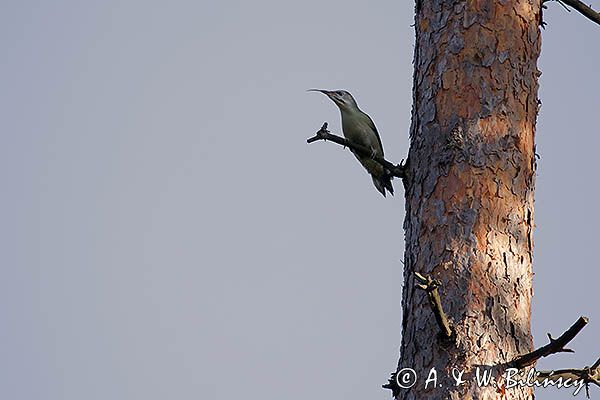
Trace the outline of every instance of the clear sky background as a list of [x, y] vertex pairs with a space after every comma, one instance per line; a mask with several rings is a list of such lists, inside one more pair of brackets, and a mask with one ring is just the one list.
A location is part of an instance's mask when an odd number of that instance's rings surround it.
[[[4, 1], [0, 2], [0, 136], [0, 222], [0, 398], [13, 400], [228, 399], [389, 399], [389, 392], [380, 388], [396, 366], [400, 339], [404, 201], [400, 183], [395, 198], [382, 198], [352, 155], [335, 144], [304, 142], [326, 121], [339, 133], [339, 113], [331, 101], [307, 88], [349, 89], [378, 125], [389, 160], [399, 161], [407, 155], [410, 118], [413, 45], [413, 2], [405, 1], [304, 0], [208, 1]], [[558, 336], [581, 315], [590, 316], [591, 322], [570, 345], [577, 353], [551, 356], [538, 364], [543, 369], [589, 366], [600, 354], [600, 308], [598, 304], [598, 190], [600, 28], [574, 12], [550, 3], [540, 62], [542, 106], [537, 133], [539, 164], [536, 194], [533, 329], [537, 346], [547, 343], [546, 331]], [[570, 399], [570, 391], [550, 389], [536, 392], [541, 399]]]

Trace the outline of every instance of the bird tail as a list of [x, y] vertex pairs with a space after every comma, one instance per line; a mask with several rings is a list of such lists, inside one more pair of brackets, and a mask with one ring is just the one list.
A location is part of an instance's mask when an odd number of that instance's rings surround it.
[[386, 175], [379, 177], [372, 176], [372, 179], [375, 186], [380, 193], [385, 197], [386, 197], [386, 188], [392, 196], [393, 194], [394, 196], [394, 191], [391, 180], [391, 177], [386, 174]]

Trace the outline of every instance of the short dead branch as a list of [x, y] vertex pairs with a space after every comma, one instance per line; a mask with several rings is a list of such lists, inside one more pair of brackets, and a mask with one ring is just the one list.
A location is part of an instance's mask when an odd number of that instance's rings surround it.
[[570, 11], [567, 6], [571, 7], [587, 18], [596, 23], [600, 25], [600, 13], [596, 12], [589, 6], [579, 0], [542, 0], [542, 7], [546, 8], [545, 4], [551, 1], [555, 1], [560, 4], [568, 10], [566, 11]]
[[541, 358], [555, 353], [564, 352], [573, 352], [573, 350], [564, 347], [588, 324], [588, 317], [581, 316], [569, 329], [562, 334], [559, 338], [555, 339], [548, 333], [550, 343], [542, 347], [524, 355], [520, 356], [509, 363], [509, 366], [514, 368], [521, 369], [534, 364]]
[[364, 157], [369, 157], [384, 167], [387, 175], [391, 177], [396, 177], [404, 179], [406, 176], [406, 168], [403, 162], [396, 165], [388, 161], [381, 157], [374, 155], [372, 150], [364, 146], [351, 142], [344, 138], [330, 133], [327, 122], [325, 122], [315, 135], [307, 140], [309, 144], [319, 140], [330, 141], [349, 148], [353, 152]]
[[387, 384], [382, 385], [382, 388], [391, 390], [392, 392], [392, 396], [393, 398], [397, 398], [400, 393], [401, 388], [398, 384], [397, 380], [397, 376], [398, 372], [394, 372], [388, 380]]
[[428, 276], [424, 276], [417, 272], [414, 272], [415, 276], [418, 283], [417, 287], [423, 290], [427, 293], [429, 304], [433, 312], [440, 331], [440, 337], [443, 343], [448, 344], [453, 343], [455, 336], [455, 334], [451, 327], [447, 317], [442, 308], [440, 296], [437, 289], [442, 284], [437, 280], [435, 280]]
[[572, 381], [578, 380], [582, 380], [586, 387], [586, 394], [589, 399], [589, 384], [592, 383], [599, 387], [600, 387], [600, 358], [590, 367], [586, 367], [578, 369], [566, 369], [547, 371], [538, 371], [536, 379], [537, 382], [542, 383], [546, 380], [556, 381], [560, 379], [564, 382], [568, 379]]

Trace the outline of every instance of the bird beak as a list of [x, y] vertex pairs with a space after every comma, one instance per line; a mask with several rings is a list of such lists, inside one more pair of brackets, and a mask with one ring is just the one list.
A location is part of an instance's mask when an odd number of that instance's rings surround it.
[[309, 89], [306, 91], [312, 92], [310, 91], [315, 92], [320, 92], [329, 96], [329, 95], [331, 92], [326, 90], [320, 89]]
[[306, 91], [313, 92], [320, 92], [324, 94], [329, 97], [329, 98], [333, 100], [333, 96], [332, 98], [333, 93], [334, 92], [322, 89], [309, 89]]

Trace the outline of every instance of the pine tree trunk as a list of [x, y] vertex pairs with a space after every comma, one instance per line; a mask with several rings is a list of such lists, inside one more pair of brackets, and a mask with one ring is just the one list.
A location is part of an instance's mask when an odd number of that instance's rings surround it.
[[[478, 387], [474, 375], [476, 369], [500, 364], [531, 350], [530, 313], [532, 290], [532, 242], [535, 171], [535, 125], [539, 102], [537, 97], [539, 72], [536, 65], [540, 51], [540, 0], [417, 0], [415, 25], [416, 35], [411, 141], [406, 186], [406, 218], [404, 223], [406, 242], [403, 298], [403, 318], [400, 369], [407, 367], [416, 370], [419, 380], [415, 387], [400, 390], [397, 399], [504, 399], [500, 387]], [[446, 346], [437, 338], [438, 329], [425, 292], [416, 287], [414, 271], [441, 281], [440, 293], [442, 306], [456, 332], [456, 343]], [[510, 399], [532, 399], [532, 388], [507, 389], [506, 394]], [[439, 387], [424, 389], [424, 383], [432, 367], [436, 369]], [[465, 371], [463, 385], [454, 388], [453, 368]]]

